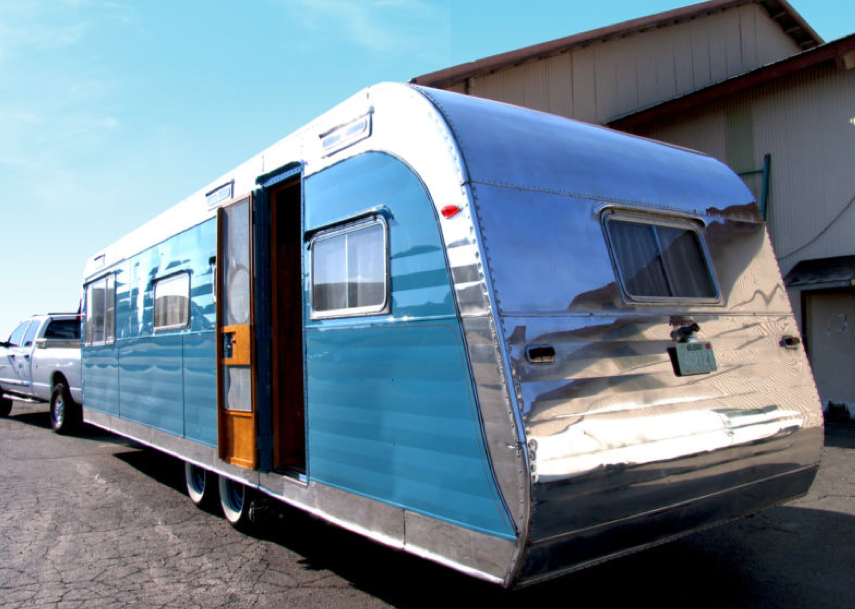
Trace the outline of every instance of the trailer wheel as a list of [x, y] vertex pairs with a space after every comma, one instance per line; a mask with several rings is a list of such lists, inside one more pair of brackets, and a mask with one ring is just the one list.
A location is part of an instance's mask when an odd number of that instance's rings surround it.
[[238, 529], [243, 530], [249, 527], [250, 523], [250, 508], [254, 494], [253, 490], [245, 485], [222, 476], [219, 476], [219, 493], [221, 509], [225, 517], [231, 525]]
[[55, 386], [51, 395], [50, 406], [50, 417], [51, 425], [54, 431], [59, 434], [68, 434], [73, 432], [81, 422], [81, 411], [79, 406], [74, 402], [66, 385], [62, 382], [58, 382]]
[[13, 400], [0, 396], [0, 417], [7, 417], [11, 412], [13, 404]]
[[217, 496], [217, 478], [216, 474], [188, 462], [185, 462], [185, 479], [188, 496], [196, 506], [206, 510], [210, 509], [216, 504]]

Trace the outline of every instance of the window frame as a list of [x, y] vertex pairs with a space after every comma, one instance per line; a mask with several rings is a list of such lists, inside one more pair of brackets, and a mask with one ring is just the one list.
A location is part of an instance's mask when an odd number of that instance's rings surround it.
[[[152, 280], [152, 328], [154, 333], [186, 329], [191, 326], [191, 295], [192, 285], [191, 276], [188, 271], [181, 271]], [[174, 283], [180, 280], [186, 280], [186, 303], [184, 309], [184, 320], [179, 324], [174, 324], [158, 326], [157, 321], [158, 317], [157, 313], [158, 309], [157, 287]]]
[[[705, 223], [696, 217], [649, 214], [623, 210], [608, 209], [601, 214], [601, 223], [613, 268], [624, 299], [635, 304], [704, 304], [719, 305], [723, 304], [720, 287], [702, 231]], [[626, 223], [680, 229], [693, 233], [710, 283], [714, 291], [714, 296], [653, 296], [633, 294], [627, 287], [627, 282], [617, 256], [617, 250], [609, 225], [612, 220]], [[668, 267], [663, 261], [661, 249], [658, 253], [668, 284], [672, 284]], [[657, 235], [657, 250], [659, 247], [659, 240]]]
[[[315, 320], [338, 318], [363, 317], [390, 314], [391, 288], [389, 233], [388, 223], [383, 215], [378, 214], [370, 217], [347, 221], [325, 228], [311, 235], [308, 246], [309, 252], [308, 275], [308, 293], [310, 319]], [[315, 246], [320, 242], [363, 230], [380, 224], [383, 238], [383, 270], [384, 274], [383, 289], [383, 302], [379, 304], [359, 307], [349, 307], [319, 311], [315, 307], [314, 291], [315, 285], [314, 278]]]
[[[116, 340], [116, 278], [113, 272], [96, 278], [84, 284], [85, 303], [84, 314], [85, 325], [81, 340], [85, 346], [103, 346], [115, 344]], [[91, 289], [99, 283], [103, 283], [105, 295], [102, 328], [103, 339], [97, 341], [89, 339], [92, 335], [90, 314]], [[108, 315], [108, 310], [112, 310], [112, 316]], [[112, 307], [107, 305], [110, 298]], [[108, 319], [111, 323], [108, 329]]]

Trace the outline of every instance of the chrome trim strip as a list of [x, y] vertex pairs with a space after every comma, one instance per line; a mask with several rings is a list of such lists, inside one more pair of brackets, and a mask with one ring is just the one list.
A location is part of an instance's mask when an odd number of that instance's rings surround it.
[[[478, 199], [473, 190], [465, 159], [454, 134], [454, 125], [449, 123], [440, 103], [426, 90], [416, 87], [431, 103], [436, 110], [433, 114], [436, 129], [441, 133], [458, 173], [461, 197], [456, 200], [434, 200], [452, 279], [455, 300], [462, 323], [491, 463], [501, 490], [503, 499], [513, 518], [518, 535], [514, 556], [507, 564], [506, 585], [511, 585], [523, 563], [527, 541], [531, 509], [530, 466], [525, 441], [524, 424], [519, 409], [518, 390], [511, 391], [512, 368], [504, 338], [496, 318], [499, 308], [499, 300], [485, 266], [489, 267], [489, 250], [483, 239], [478, 217]], [[451, 218], [443, 218], [439, 212], [443, 205], [456, 204], [462, 211]]]
[[303, 235], [304, 242], [310, 241], [316, 234], [331, 228], [369, 218], [381, 216], [387, 221], [395, 218], [387, 205], [378, 205], [345, 217], [336, 219], [315, 227], [306, 228]]

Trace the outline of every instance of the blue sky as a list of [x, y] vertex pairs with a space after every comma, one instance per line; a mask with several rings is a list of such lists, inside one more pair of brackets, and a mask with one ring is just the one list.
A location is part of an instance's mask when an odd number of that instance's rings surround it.
[[[406, 81], [415, 76], [490, 55], [690, 4], [663, 0], [607, 0], [601, 3], [572, 0], [534, 0], [524, 3], [501, 0], [187, 0], [0, 0], [0, 232], [3, 254], [0, 264], [0, 337], [5, 338], [20, 318], [34, 312], [77, 310], [83, 266], [89, 256], [365, 86], [382, 81]], [[826, 41], [855, 32], [855, 3], [851, 0], [789, 0]]]

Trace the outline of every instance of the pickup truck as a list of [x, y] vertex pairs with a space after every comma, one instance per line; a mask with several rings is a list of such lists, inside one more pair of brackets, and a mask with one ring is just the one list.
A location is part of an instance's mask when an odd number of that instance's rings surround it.
[[0, 341], [0, 416], [8, 416], [12, 408], [12, 399], [33, 402], [50, 402], [50, 418], [53, 429], [59, 433], [67, 433], [80, 423], [82, 416], [80, 405], [82, 401], [80, 355], [80, 315], [71, 313], [38, 315], [23, 320], [15, 329], [6, 341]]

